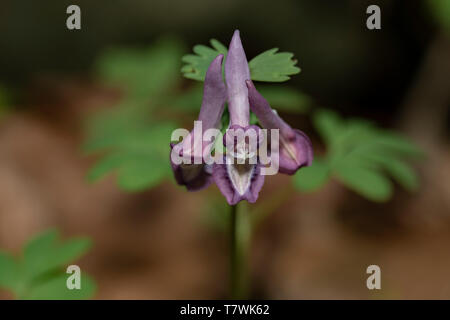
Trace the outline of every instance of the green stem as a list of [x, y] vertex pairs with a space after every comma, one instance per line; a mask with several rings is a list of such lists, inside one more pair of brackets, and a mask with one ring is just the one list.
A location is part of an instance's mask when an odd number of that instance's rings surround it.
[[247, 267], [247, 256], [251, 234], [251, 226], [248, 214], [246, 203], [242, 203], [231, 207], [230, 222], [230, 270], [231, 292], [231, 299], [246, 299], [248, 292], [248, 285], [247, 280], [248, 276]]

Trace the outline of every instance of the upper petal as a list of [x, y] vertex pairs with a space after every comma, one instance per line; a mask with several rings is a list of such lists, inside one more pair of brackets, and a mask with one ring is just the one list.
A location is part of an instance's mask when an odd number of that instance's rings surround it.
[[250, 72], [246, 56], [242, 44], [238, 30], [236, 30], [233, 35], [232, 39], [230, 43], [228, 53], [225, 64], [225, 74], [227, 89], [228, 105], [231, 123], [239, 125], [243, 127], [247, 126], [249, 122], [249, 113], [248, 90], [245, 81], [250, 78]]
[[301, 130], [293, 129], [285, 122], [284, 122], [270, 106], [266, 99], [257, 91], [251, 80], [246, 81], [248, 87], [250, 107], [257, 117], [262, 126], [267, 129], [279, 129], [279, 168], [281, 173], [292, 174], [296, 172], [300, 167], [311, 165], [313, 158], [313, 151], [310, 139]]
[[224, 57], [221, 53], [213, 60], [208, 69], [205, 77], [202, 103], [199, 115], [198, 120], [202, 121], [203, 131], [212, 128], [218, 128], [224, 109], [225, 102], [227, 97], [226, 88], [222, 76], [222, 62]]

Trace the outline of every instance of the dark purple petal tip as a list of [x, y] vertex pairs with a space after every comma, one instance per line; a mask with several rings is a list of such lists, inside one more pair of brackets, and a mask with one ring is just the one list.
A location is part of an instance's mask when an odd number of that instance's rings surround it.
[[[207, 165], [203, 164], [204, 163], [198, 164], [175, 164], [172, 160], [172, 152], [171, 154], [171, 165], [174, 175], [174, 177], [177, 183], [186, 187], [188, 191], [197, 191], [205, 188], [210, 185], [213, 181], [211, 173], [207, 169]], [[171, 153], [175, 145], [171, 143]], [[182, 156], [182, 152], [180, 152], [180, 156]]]
[[313, 151], [311, 142], [307, 135], [301, 131], [297, 129], [293, 129], [294, 137], [286, 141], [281, 141], [280, 145], [279, 162], [280, 165], [279, 168], [280, 173], [291, 175], [295, 173], [299, 169], [305, 166], [310, 166], [313, 160]]

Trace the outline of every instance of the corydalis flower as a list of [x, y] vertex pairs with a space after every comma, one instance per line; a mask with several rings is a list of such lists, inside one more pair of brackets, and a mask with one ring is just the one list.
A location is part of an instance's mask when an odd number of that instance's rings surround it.
[[[224, 158], [224, 163], [215, 163], [211, 166], [203, 164], [176, 165], [172, 164], [177, 182], [187, 186], [188, 190], [195, 190], [210, 184], [214, 181], [231, 206], [242, 200], [255, 202], [264, 183], [264, 175], [260, 174], [263, 167], [254, 151], [249, 149], [249, 144], [247, 140], [235, 139], [239, 132], [244, 136], [248, 133], [255, 133], [256, 145], [262, 142], [259, 127], [249, 124], [250, 110], [257, 116], [262, 126], [266, 129], [279, 129], [279, 144], [278, 162], [280, 173], [293, 174], [300, 168], [311, 164], [313, 155], [311, 143], [307, 136], [299, 130], [293, 129], [280, 118], [256, 89], [250, 79], [250, 72], [246, 56], [240, 38], [239, 31], [235, 31], [230, 44], [225, 64], [225, 74], [226, 90], [221, 74], [222, 55], [218, 56], [210, 65], [205, 78], [203, 103], [198, 120], [206, 122], [202, 129], [218, 128], [223, 109], [224, 102], [227, 101], [230, 117], [230, 124], [224, 138], [227, 152]], [[207, 153], [211, 151], [204, 148], [201, 140], [195, 140], [192, 133], [177, 146], [183, 146], [183, 152], [194, 158], [202, 156], [197, 149]], [[202, 145], [196, 148], [192, 148], [197, 143]], [[228, 134], [230, 130], [235, 134]]]

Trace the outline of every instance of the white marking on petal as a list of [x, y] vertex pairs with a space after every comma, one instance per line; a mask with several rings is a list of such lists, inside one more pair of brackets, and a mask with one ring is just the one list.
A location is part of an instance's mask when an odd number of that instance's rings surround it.
[[234, 188], [242, 197], [245, 193], [250, 187], [254, 169], [256, 165], [248, 164], [228, 164], [227, 167], [228, 175], [231, 181]]

